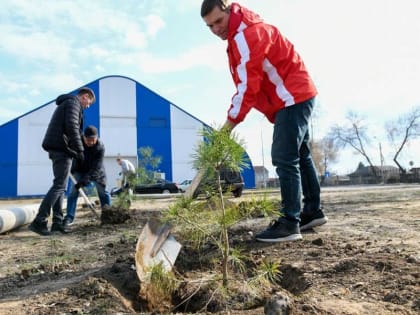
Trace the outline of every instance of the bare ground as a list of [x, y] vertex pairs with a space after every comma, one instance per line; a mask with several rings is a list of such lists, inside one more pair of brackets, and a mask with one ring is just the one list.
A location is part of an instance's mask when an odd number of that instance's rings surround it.
[[[303, 235], [303, 241], [286, 243], [268, 244], [255, 242], [252, 235], [265, 227], [268, 221], [262, 218], [242, 223], [236, 227], [231, 237], [233, 246], [239, 246], [256, 262], [266, 258], [280, 262], [282, 274], [281, 279], [273, 291], [282, 292], [290, 298], [292, 314], [420, 314], [420, 185], [397, 185], [390, 186], [341, 187], [332, 189], [324, 188], [322, 194], [324, 210], [330, 220], [327, 224]], [[130, 209], [131, 218], [122, 224], [101, 225], [88, 209], [79, 209], [72, 233], [41, 237], [31, 232], [24, 226], [0, 236], [0, 311], [1, 315], [34, 314], [159, 314], [146, 311], [146, 305], [138, 296], [140, 285], [136, 275], [134, 257], [137, 237], [149, 217], [157, 217], [174, 202], [174, 198], [162, 199], [144, 199], [136, 201]], [[181, 277], [201, 279], [215, 272], [210, 266], [199, 264], [192, 253], [183, 248], [175, 264], [176, 274]], [[190, 312], [205, 314], [264, 314], [264, 298], [252, 304], [242, 303], [239, 296], [237, 302], [222, 310], [211, 309], [210, 305], [202, 311], [178, 308], [173, 314], [186, 314]], [[259, 196], [256, 191], [231, 201], [238, 202]], [[0, 201], [0, 205], [6, 205], [7, 201]], [[278, 192], [273, 192], [273, 196], [278, 197]]]

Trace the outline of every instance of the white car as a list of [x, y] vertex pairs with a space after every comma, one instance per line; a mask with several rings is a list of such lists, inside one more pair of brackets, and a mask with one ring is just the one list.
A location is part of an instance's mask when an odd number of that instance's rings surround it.
[[183, 182], [177, 184], [179, 189], [181, 192], [185, 192], [187, 188], [188, 188], [192, 181], [191, 179], [189, 179], [182, 181]]

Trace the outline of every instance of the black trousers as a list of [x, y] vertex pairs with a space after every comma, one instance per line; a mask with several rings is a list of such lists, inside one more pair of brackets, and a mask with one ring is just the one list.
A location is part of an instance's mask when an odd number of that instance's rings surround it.
[[72, 159], [67, 153], [56, 151], [49, 151], [49, 157], [52, 161], [52, 165], [54, 178], [52, 186], [44, 197], [41, 203], [35, 220], [39, 223], [46, 223], [50, 215], [52, 207], [53, 213], [53, 223], [61, 223], [63, 219], [63, 210], [62, 212], [63, 204], [64, 194], [67, 187], [70, 170], [71, 169]]

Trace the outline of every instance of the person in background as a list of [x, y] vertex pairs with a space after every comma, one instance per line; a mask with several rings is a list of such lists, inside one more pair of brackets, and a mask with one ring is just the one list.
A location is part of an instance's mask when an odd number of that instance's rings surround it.
[[[302, 239], [300, 231], [326, 223], [328, 218], [321, 211], [320, 186], [310, 151], [308, 123], [314, 106], [317, 91], [302, 59], [290, 41], [274, 26], [266, 23], [255, 13], [237, 3], [230, 3], [226, 0], [203, 0], [201, 7], [201, 16], [211, 32], [223, 40], [227, 40], [227, 51], [230, 71], [237, 91], [232, 98], [223, 127], [229, 132], [245, 119], [249, 111], [253, 108], [263, 113], [274, 126], [272, 147], [271, 151], [273, 164], [279, 177], [282, 201], [279, 218], [266, 229], [255, 236], [257, 240], [267, 242], [289, 241]], [[301, 204], [301, 195], [303, 190], [303, 207]]]
[[[68, 179], [73, 159], [84, 161], [84, 149], [82, 141], [83, 115], [83, 110], [87, 108], [95, 102], [95, 94], [89, 87], [83, 87], [78, 90], [77, 95], [68, 94], [60, 95], [56, 100], [56, 108], [49, 123], [42, 145], [43, 149], [48, 152], [49, 159], [52, 161], [53, 178], [53, 184], [44, 197], [39, 207], [36, 217], [29, 226], [30, 230], [41, 235], [49, 235], [53, 232], [60, 232], [65, 233], [63, 222], [63, 211], [62, 213], [64, 193], [67, 187]], [[53, 214], [51, 232], [48, 229], [48, 220], [52, 207]]]
[[136, 174], [136, 170], [134, 166], [129, 160], [118, 157], [116, 160], [118, 164], [121, 168], [121, 172], [118, 174], [122, 176], [121, 187], [121, 189], [130, 188], [130, 183], [135, 175]]
[[69, 232], [69, 226], [73, 224], [76, 214], [77, 200], [79, 196], [79, 189], [90, 184], [92, 182], [94, 183], [97, 191], [101, 206], [103, 208], [111, 205], [111, 198], [110, 194], [106, 189], [106, 174], [103, 161], [104, 161], [105, 147], [102, 141], [98, 137], [98, 132], [95, 126], [91, 125], [85, 128], [83, 136], [84, 150], [84, 161], [74, 161], [72, 167], [72, 173], [78, 184], [73, 184], [67, 200], [67, 211], [64, 220], [64, 228], [66, 232]]

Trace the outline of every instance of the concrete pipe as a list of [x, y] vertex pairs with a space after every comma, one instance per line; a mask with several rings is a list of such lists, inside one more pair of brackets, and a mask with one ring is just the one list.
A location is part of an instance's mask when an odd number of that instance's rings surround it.
[[22, 206], [18, 206], [8, 209], [0, 209], [0, 234], [28, 223], [32, 222], [36, 215], [38, 210], [38, 205], [26, 205]]

